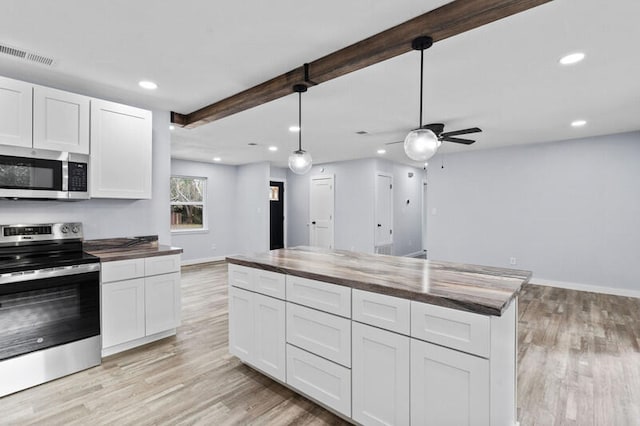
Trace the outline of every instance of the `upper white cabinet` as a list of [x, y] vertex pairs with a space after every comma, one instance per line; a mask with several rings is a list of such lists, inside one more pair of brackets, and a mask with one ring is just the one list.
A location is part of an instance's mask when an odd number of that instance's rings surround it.
[[1, 77], [0, 78], [0, 144], [28, 147], [32, 147], [32, 85], [28, 83]]
[[120, 104], [99, 100], [91, 100], [91, 168], [90, 177], [91, 197], [98, 198], [113, 198], [146, 199], [151, 198], [152, 181], [152, 112]]
[[89, 126], [90, 98], [85, 96], [45, 87], [32, 85], [26, 82], [0, 77], [0, 144], [68, 152], [89, 155]]
[[85, 96], [36, 85], [33, 92], [33, 147], [36, 148], [84, 154], [89, 155], [89, 124], [90, 98]]

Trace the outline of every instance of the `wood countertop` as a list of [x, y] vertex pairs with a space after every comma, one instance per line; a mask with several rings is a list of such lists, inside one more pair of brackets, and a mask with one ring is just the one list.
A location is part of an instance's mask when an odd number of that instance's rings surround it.
[[302, 246], [248, 255], [234, 255], [226, 258], [229, 263], [317, 280], [383, 294], [481, 314], [500, 316], [532, 276], [532, 272], [528, 271], [403, 257], [369, 254], [338, 250], [332, 250]]
[[184, 251], [180, 248], [163, 245], [159, 245], [157, 236], [144, 236], [140, 237], [129, 237], [91, 240], [84, 241], [83, 246], [84, 251], [92, 255], [99, 257], [101, 262], [115, 261], [157, 256], [161, 256], [177, 254], [181, 254]]

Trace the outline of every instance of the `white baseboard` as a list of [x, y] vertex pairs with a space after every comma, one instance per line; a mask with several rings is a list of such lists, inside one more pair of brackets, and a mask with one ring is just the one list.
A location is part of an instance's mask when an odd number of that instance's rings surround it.
[[227, 256], [218, 256], [214, 257], [197, 259], [183, 260], [181, 262], [181, 266], [186, 266], [198, 264], [203, 263], [215, 262], [224, 261], [226, 257]]
[[423, 257], [425, 253], [422, 249], [421, 251], [419, 251], [403, 255], [403, 257], [412, 257], [414, 258]]
[[630, 297], [640, 298], [640, 290], [626, 289], [591, 285], [579, 283], [552, 280], [541, 278], [533, 278], [530, 282], [531, 284], [554, 287], [574, 290], [606, 294]]

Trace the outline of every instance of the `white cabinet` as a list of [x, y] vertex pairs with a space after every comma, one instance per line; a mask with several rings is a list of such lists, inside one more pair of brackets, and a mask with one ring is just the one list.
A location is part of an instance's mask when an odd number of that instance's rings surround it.
[[101, 100], [91, 100], [91, 167], [90, 176], [91, 198], [114, 198], [147, 199], [151, 198], [152, 166], [152, 115], [150, 111]]
[[11, 79], [0, 77], [0, 144], [28, 147], [32, 147], [32, 85], [28, 83]]
[[251, 363], [254, 351], [253, 347], [254, 327], [253, 302], [253, 293], [236, 287], [229, 287], [229, 352], [245, 362]]
[[351, 370], [291, 345], [287, 344], [287, 384], [336, 411], [346, 416], [351, 416]]
[[411, 338], [411, 425], [432, 424], [446, 426], [471, 426], [490, 425], [490, 403], [489, 360]]
[[102, 321], [102, 342], [103, 348], [117, 345], [129, 341], [145, 337], [145, 282], [143, 278], [110, 283], [102, 286], [102, 305], [101, 309]]
[[145, 331], [147, 335], [151, 335], [177, 327], [180, 321], [180, 273], [171, 273], [147, 277], [145, 279]]
[[347, 367], [351, 367], [351, 320], [291, 303], [287, 303], [287, 319], [286, 323], [287, 333], [286, 337], [287, 342], [327, 359]]
[[[179, 263], [180, 255], [167, 255], [102, 263], [101, 280], [101, 313], [102, 355], [106, 356], [175, 334], [175, 329], [180, 323], [180, 308], [181, 304]], [[166, 266], [159, 269], [153, 267], [159, 265], [176, 265], [170, 269]]]
[[41, 86], [35, 86], [26, 82], [0, 77], [0, 144], [83, 154], [89, 155], [89, 130], [90, 98], [85, 96]]
[[353, 340], [352, 379], [353, 410], [352, 418], [363, 425], [408, 425], [410, 416], [409, 394], [410, 390], [410, 371], [409, 367], [410, 353], [410, 338], [405, 336], [358, 323], [353, 322], [352, 331]]
[[259, 369], [270, 376], [283, 382], [286, 380], [285, 326], [285, 302], [281, 300], [232, 286], [229, 289], [229, 352], [243, 361]]
[[85, 96], [36, 85], [33, 92], [33, 147], [35, 148], [84, 154], [89, 155], [89, 126], [90, 98]]

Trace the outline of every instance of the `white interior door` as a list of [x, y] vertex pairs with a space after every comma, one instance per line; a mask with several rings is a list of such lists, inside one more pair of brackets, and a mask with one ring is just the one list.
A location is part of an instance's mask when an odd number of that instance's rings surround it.
[[375, 215], [375, 225], [374, 243], [375, 247], [389, 245], [393, 243], [392, 232], [393, 213], [392, 194], [393, 189], [392, 180], [392, 176], [384, 173], [376, 173], [376, 180]]
[[310, 235], [309, 242], [311, 246], [330, 248], [334, 248], [334, 178], [332, 174], [331, 176], [315, 176], [311, 178], [310, 203], [310, 221], [309, 225], [310, 231]]

